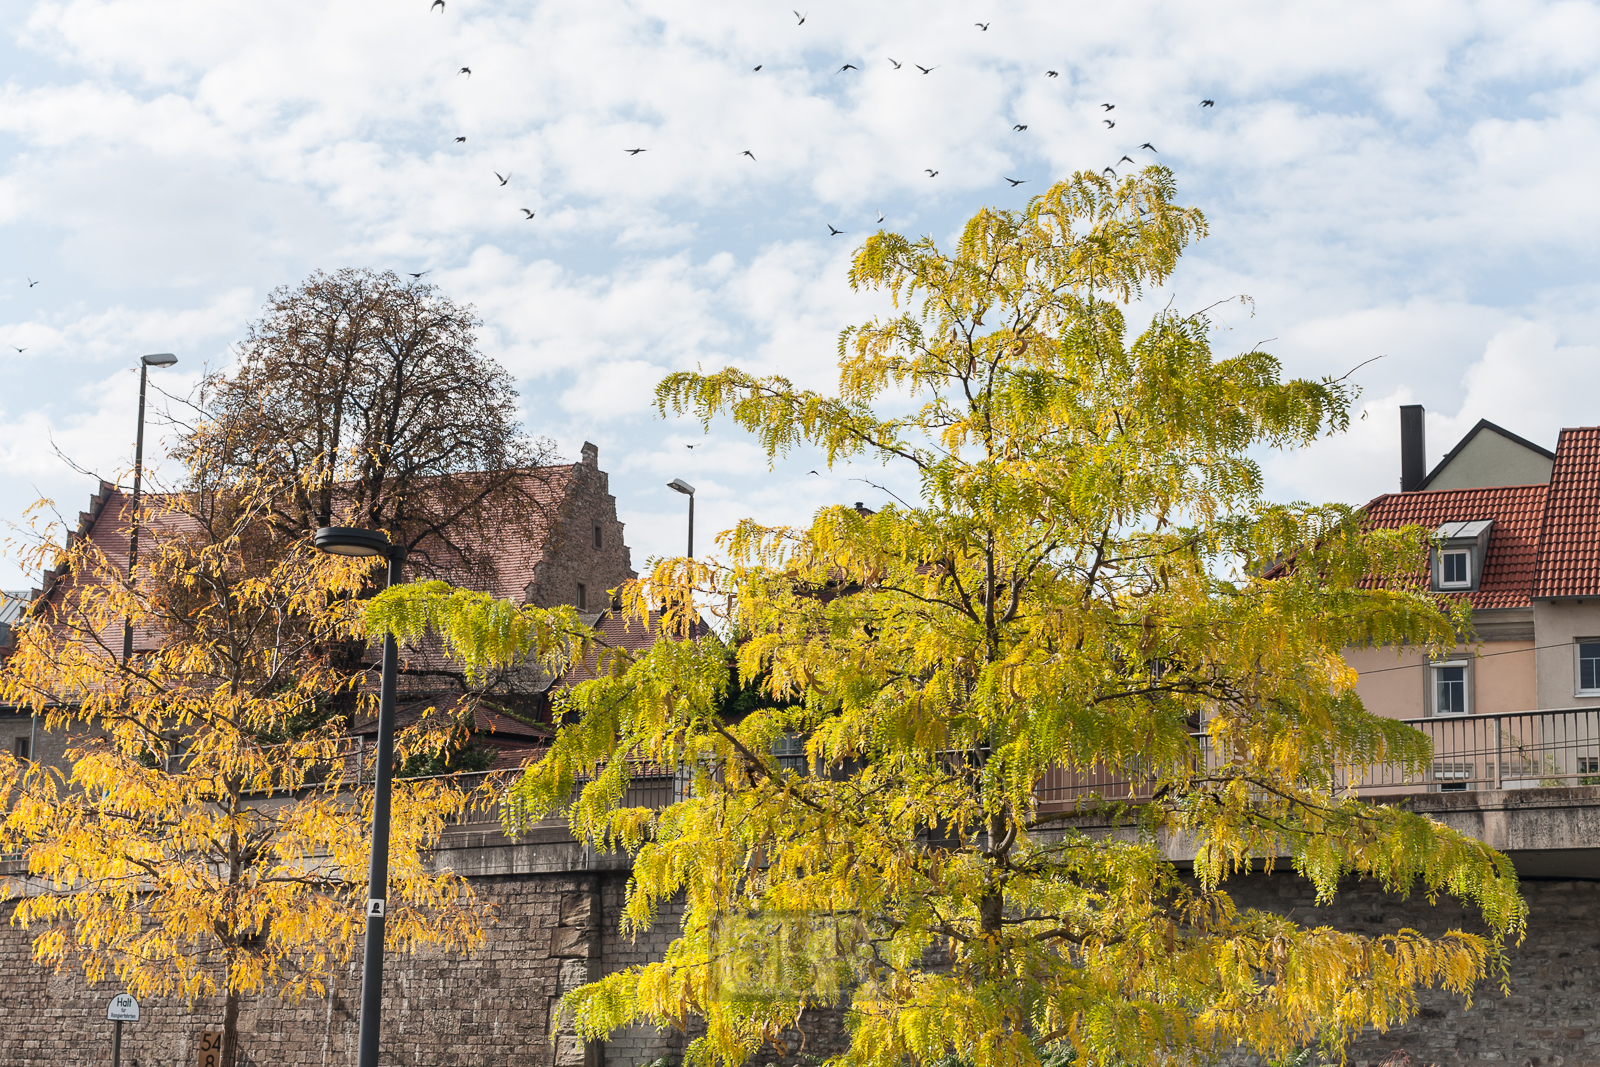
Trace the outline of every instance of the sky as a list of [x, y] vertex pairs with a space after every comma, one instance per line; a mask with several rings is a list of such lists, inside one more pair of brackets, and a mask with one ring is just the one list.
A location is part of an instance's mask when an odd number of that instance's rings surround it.
[[[1398, 405], [1424, 403], [1431, 462], [1483, 417], [1549, 448], [1561, 427], [1600, 423], [1600, 196], [1600, 4], [1567, 2], [1089, 3], [1083, 0], [770, 3], [445, 0], [70, 0], [0, 3], [0, 521], [17, 523], [41, 496], [73, 520], [100, 477], [127, 480], [133, 454], [139, 354], [170, 350], [181, 362], [152, 375], [152, 403], [187, 394], [206, 368], [224, 368], [271, 290], [341, 266], [417, 271], [482, 317], [481, 348], [516, 377], [527, 427], [575, 459], [585, 440], [598, 444], [636, 563], [682, 550], [684, 500], [664, 485], [677, 476], [697, 486], [697, 548], [741, 517], [796, 523], [828, 503], [881, 503], [895, 477], [870, 466], [828, 470], [806, 453], [772, 464], [737, 427], [658, 418], [651, 391], [665, 372], [732, 365], [830, 390], [839, 330], [882, 312], [882, 298], [847, 286], [850, 253], [877, 225], [948, 242], [981, 206], [1013, 207], [1075, 170], [1161, 161], [1211, 226], [1155, 300], [1189, 312], [1248, 294], [1215, 310], [1220, 355], [1262, 346], [1293, 376], [1352, 376], [1363, 392], [1350, 432], [1296, 452], [1261, 455], [1271, 497], [1359, 503], [1398, 486]], [[146, 455], [161, 475], [162, 425], [154, 419]], [[27, 584], [16, 562], [0, 562], [0, 585]]]

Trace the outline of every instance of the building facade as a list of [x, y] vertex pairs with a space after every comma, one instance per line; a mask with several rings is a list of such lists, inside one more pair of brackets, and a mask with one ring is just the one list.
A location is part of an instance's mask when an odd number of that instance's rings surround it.
[[[1434, 535], [1426, 572], [1415, 576], [1444, 600], [1465, 600], [1472, 608], [1473, 627], [1449, 653], [1431, 656], [1416, 648], [1374, 647], [1347, 649], [1346, 659], [1360, 674], [1357, 690], [1370, 712], [1415, 723], [1435, 739], [1436, 761], [1425, 784], [1432, 791], [1600, 783], [1600, 427], [1564, 429], [1553, 453], [1483, 420], [1424, 477], [1414, 476], [1421, 466], [1420, 407], [1402, 414], [1402, 491], [1378, 496], [1363, 509], [1367, 522], [1378, 527], [1422, 526]], [[1374, 780], [1373, 789], [1420, 783]]]

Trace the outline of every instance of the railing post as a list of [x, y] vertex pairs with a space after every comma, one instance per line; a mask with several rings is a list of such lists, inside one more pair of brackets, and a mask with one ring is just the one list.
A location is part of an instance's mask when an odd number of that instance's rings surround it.
[[1496, 735], [1495, 756], [1495, 768], [1493, 777], [1494, 787], [1497, 791], [1503, 789], [1503, 733], [1500, 716], [1496, 715], [1493, 722]]

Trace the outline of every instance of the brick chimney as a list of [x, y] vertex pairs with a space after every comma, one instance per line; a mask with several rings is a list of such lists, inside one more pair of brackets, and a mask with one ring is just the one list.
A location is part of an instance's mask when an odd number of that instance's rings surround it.
[[1420, 488], [1426, 476], [1425, 409], [1422, 405], [1405, 405], [1400, 407], [1401, 437], [1401, 492], [1414, 492]]

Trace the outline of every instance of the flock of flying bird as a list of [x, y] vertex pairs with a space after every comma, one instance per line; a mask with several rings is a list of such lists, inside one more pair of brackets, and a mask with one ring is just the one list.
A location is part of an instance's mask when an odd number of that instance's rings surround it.
[[[1123, 163], [1138, 165], [1133, 158], [1124, 153], [1116, 162], [1104, 168], [1102, 174], [1116, 177], [1116, 167]], [[444, 13], [447, 7], [446, 0], [433, 0], [429, 9]], [[498, 172], [493, 172], [501, 187], [506, 186], [513, 175], [509, 172], [503, 176]], [[912, 65], [925, 76], [938, 69], [938, 65], [927, 67], [913, 63]], [[647, 147], [622, 149], [628, 155], [635, 157], [647, 152]], [[1002, 176], [1014, 189], [1030, 180]], [[836, 73], [861, 70], [856, 64], [845, 62]], [[808, 14], [793, 10], [798, 26], [805, 25]], [[525, 220], [533, 220], [537, 212], [525, 207], [520, 209], [524, 214]], [[1101, 120], [1108, 131], [1115, 128], [1116, 120], [1106, 117]], [[472, 68], [462, 65], [457, 74], [472, 78]], [[1199, 106], [1207, 108], [1215, 107], [1215, 99], [1201, 99]], [[1012, 131], [1022, 133], [1029, 129], [1028, 124], [1013, 124]], [[828, 224], [830, 235], [837, 236], [848, 232]], [[1147, 141], [1137, 147], [1156, 154], [1157, 149]], [[974, 22], [974, 26], [985, 32], [989, 31], [990, 22]], [[755, 162], [757, 157], [747, 148], [739, 154]], [[903, 64], [895, 59], [886, 57], [895, 70], [903, 69]], [[934, 168], [925, 168], [924, 172], [931, 178], [936, 178], [940, 172]], [[1104, 102], [1101, 107], [1106, 114], [1114, 110], [1116, 105]], [[1045, 70], [1045, 77], [1059, 78], [1059, 70]], [[455, 143], [466, 143], [466, 136], [455, 136]], [[765, 64], [757, 64], [752, 70], [759, 73]], [[880, 225], [885, 219], [880, 210], [877, 221]]]
[[[1104, 168], [1102, 173], [1115, 177], [1116, 167], [1123, 163], [1138, 165], [1131, 156], [1125, 154], [1115, 163]], [[506, 187], [513, 176], [509, 171], [503, 175], [493, 171], [500, 187]], [[446, 0], [432, 0], [430, 11], [446, 12]], [[932, 74], [939, 66], [927, 67], [913, 63], [914, 67], [924, 76]], [[645, 147], [623, 149], [629, 156], [636, 157], [648, 151]], [[836, 73], [861, 70], [856, 64], [845, 62]], [[523, 212], [525, 220], [533, 220], [537, 214], [535, 210], [526, 207], [518, 209]], [[1030, 180], [1019, 179], [1003, 176], [1013, 189]], [[794, 10], [798, 27], [806, 24], [807, 14]], [[1105, 116], [1101, 121], [1108, 131], [1116, 127], [1116, 121]], [[830, 224], [828, 228], [830, 236], [842, 235], [848, 232]], [[1030, 129], [1027, 124], [1017, 123], [1012, 126], [1013, 132], [1022, 133]], [[462, 66], [457, 73], [470, 79], [473, 73], [470, 66]], [[1139, 145], [1139, 149], [1154, 153], [1158, 150], [1148, 141]], [[747, 149], [739, 153], [753, 162], [757, 159], [752, 150]], [[1209, 108], [1215, 106], [1215, 100], [1207, 98], [1201, 101], [1199, 106]], [[1111, 103], [1102, 103], [1101, 107], [1107, 116], [1116, 107]], [[929, 178], [937, 178], [940, 171], [934, 168], [924, 168]], [[973, 25], [985, 32], [989, 31], [990, 22], [977, 22]], [[897, 71], [905, 65], [893, 58], [887, 60]], [[1061, 72], [1052, 69], [1044, 72], [1047, 78], [1057, 78]], [[454, 143], [466, 143], [466, 136], [455, 136]], [[879, 210], [877, 221], [880, 226], [884, 221], [884, 214]], [[28, 278], [28, 289], [40, 283]], [[757, 64], [752, 70], [760, 73], [764, 64]], [[428, 271], [411, 274], [418, 279]], [[27, 348], [12, 346], [20, 354]]]

